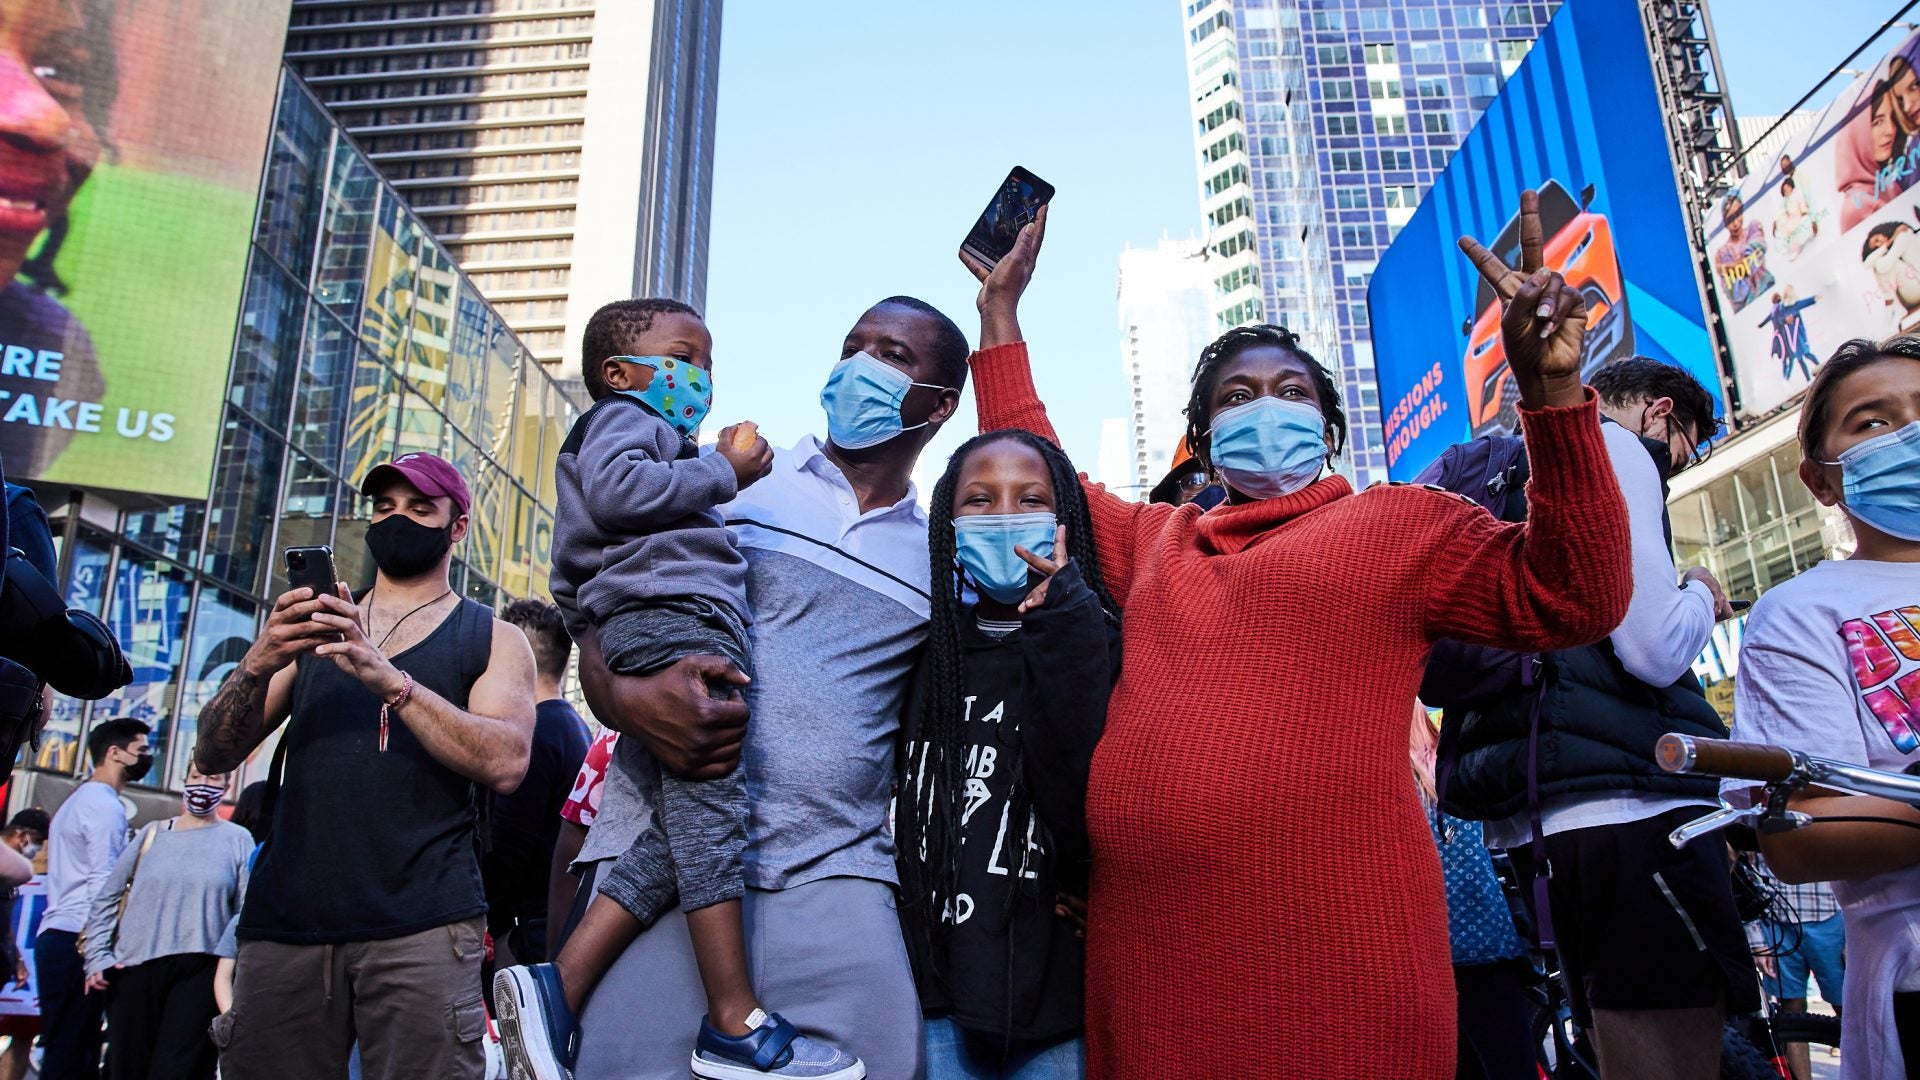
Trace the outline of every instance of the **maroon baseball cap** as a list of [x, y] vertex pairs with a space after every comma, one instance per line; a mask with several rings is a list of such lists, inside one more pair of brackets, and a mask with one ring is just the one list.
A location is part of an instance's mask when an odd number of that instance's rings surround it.
[[421, 492], [431, 497], [449, 496], [460, 514], [469, 513], [471, 500], [467, 484], [453, 465], [437, 455], [423, 452], [411, 452], [375, 467], [368, 472], [360, 488], [361, 494], [372, 496], [383, 486], [396, 478], [403, 479]]

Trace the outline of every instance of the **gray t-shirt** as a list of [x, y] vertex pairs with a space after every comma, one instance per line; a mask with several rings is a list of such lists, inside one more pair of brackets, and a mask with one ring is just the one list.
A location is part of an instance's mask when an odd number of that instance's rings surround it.
[[[214, 954], [232, 918], [239, 908], [254, 840], [245, 828], [223, 821], [192, 829], [169, 828], [173, 819], [148, 824], [123, 851], [94, 898], [88, 926], [86, 968], [90, 974], [118, 965], [130, 967], [161, 957], [182, 954]], [[117, 917], [120, 899], [130, 875], [133, 881], [123, 917]], [[149, 830], [153, 830], [153, 843], [144, 856], [139, 853]]]
[[[751, 714], [743, 755], [750, 807], [744, 881], [753, 889], [783, 889], [836, 875], [896, 882], [892, 840], [885, 825], [893, 777], [893, 750], [911, 667], [927, 626], [927, 526], [912, 490], [900, 503], [861, 514], [852, 488], [811, 437], [776, 455], [772, 472], [722, 509], [748, 565], [747, 584], [755, 673], [746, 695]], [[599, 813], [578, 860], [582, 864], [617, 856], [654, 822], [658, 771], [637, 739], [620, 739], [603, 789]]]

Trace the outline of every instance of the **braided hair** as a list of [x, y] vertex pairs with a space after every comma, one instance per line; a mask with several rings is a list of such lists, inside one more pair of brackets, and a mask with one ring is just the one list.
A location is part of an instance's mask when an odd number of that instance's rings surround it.
[[1197, 459], [1211, 472], [1211, 402], [1222, 372], [1229, 361], [1248, 349], [1261, 346], [1278, 347], [1303, 361], [1313, 381], [1321, 412], [1333, 437], [1329, 456], [1339, 455], [1345, 447], [1348, 425], [1339, 389], [1331, 373], [1300, 345], [1300, 337], [1281, 325], [1256, 324], [1230, 329], [1202, 350], [1192, 377], [1192, 392], [1184, 412], [1187, 418], [1187, 444]]
[[[925, 951], [939, 965], [952, 923], [948, 909], [956, 900], [968, 764], [964, 660], [961, 639], [964, 611], [953, 521], [953, 499], [962, 467], [973, 452], [996, 442], [1016, 442], [1034, 449], [1046, 463], [1055, 498], [1056, 517], [1067, 529], [1067, 551], [1111, 622], [1118, 623], [1118, 609], [1103, 581], [1086, 496], [1072, 463], [1055, 444], [1024, 430], [1008, 429], [973, 437], [954, 452], [930, 497], [929, 527], [931, 614], [928, 639], [921, 662], [925, 667], [925, 690], [919, 703], [918, 739], [899, 755], [896, 829], [903, 903], [920, 908], [919, 931]], [[1010, 837], [1044, 835], [1023, 779], [1022, 750], [1017, 742], [1006, 767], [1013, 783], [1007, 820]], [[1017, 841], [1019, 867], [1014, 869], [1015, 894], [1031, 868], [1032, 845]]]

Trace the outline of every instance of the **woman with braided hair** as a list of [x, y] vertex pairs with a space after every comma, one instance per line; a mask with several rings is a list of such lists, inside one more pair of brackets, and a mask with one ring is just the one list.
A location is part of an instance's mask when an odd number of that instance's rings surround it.
[[1025, 431], [1012, 429], [977, 436], [956, 450], [930, 498], [930, 635], [903, 716], [896, 821], [902, 923], [924, 1011], [927, 1080], [1074, 1080], [1083, 1075], [1084, 946], [1074, 921], [1087, 889], [1085, 797], [1089, 763], [1105, 722], [1107, 697], [1119, 659], [1118, 611], [1103, 582], [1086, 498], [1070, 461], [1055, 445]]
[[[1091, 769], [1085, 805], [1093, 860], [1087, 939], [1087, 1074], [1113, 1080], [1180, 1075], [1447, 1078], [1455, 1074], [1454, 994], [1441, 870], [1421, 803], [1407, 777], [1408, 719], [1432, 641], [1447, 638], [1527, 651], [1568, 647], [1601, 639], [1623, 619], [1631, 594], [1628, 516], [1608, 459], [1594, 397], [1580, 382], [1585, 305], [1558, 275], [1541, 269], [1544, 243], [1535, 193], [1522, 196], [1520, 270], [1468, 239], [1461, 245], [1505, 304], [1503, 343], [1522, 396], [1521, 418], [1533, 467], [1527, 524], [1505, 525], [1459, 496], [1415, 486], [1379, 485], [1359, 494], [1328, 467], [1344, 443], [1346, 423], [1334, 381], [1283, 327], [1230, 330], [1200, 356], [1188, 409], [1190, 447], [1226, 484], [1228, 501], [1212, 509], [1129, 503], [1082, 479], [1104, 580], [1124, 612], [1123, 663]], [[1045, 232], [1043, 215], [993, 269], [967, 259], [981, 286], [982, 347], [972, 360], [982, 430], [1018, 428], [1055, 438], [1032, 379], [1016, 313]], [[1201, 679], [1169, 661], [1201, 648], [1219, 662]]]

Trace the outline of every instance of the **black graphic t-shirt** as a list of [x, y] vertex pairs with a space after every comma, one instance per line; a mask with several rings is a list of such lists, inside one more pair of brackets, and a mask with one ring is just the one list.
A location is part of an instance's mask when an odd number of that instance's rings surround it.
[[[1054, 909], [1057, 891], [1085, 896], [1088, 862], [1084, 800], [1093, 750], [1104, 727], [1107, 701], [1119, 666], [1119, 635], [1071, 564], [1054, 578], [1046, 605], [1028, 614], [1019, 628], [1000, 637], [980, 628], [969, 611], [962, 623], [965, 774], [956, 897], [902, 898], [902, 918], [923, 1007], [930, 1014], [945, 1014], [970, 1032], [1022, 1041], [1052, 1041], [1083, 1028], [1085, 945]], [[901, 799], [943, 797], [929, 790], [929, 748], [920, 739], [921, 703], [931, 687], [925, 664], [916, 673], [903, 723]], [[1032, 829], [1014, 807], [1016, 783], [1023, 785], [1038, 820]], [[924, 923], [937, 910], [946, 925], [943, 945]], [[921, 857], [903, 849], [900, 859]]]

